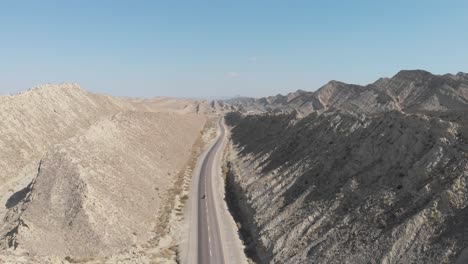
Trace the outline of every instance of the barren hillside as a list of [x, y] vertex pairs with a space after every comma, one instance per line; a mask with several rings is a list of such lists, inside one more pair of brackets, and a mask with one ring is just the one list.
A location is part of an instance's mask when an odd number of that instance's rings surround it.
[[173, 185], [179, 173], [189, 158], [191, 151], [191, 147], [197, 138], [204, 122], [204, 118], [196, 116], [181, 116], [174, 114], [125, 112], [95, 124], [83, 134], [58, 145], [41, 160], [36, 178], [22, 196], [26, 198], [13, 204], [7, 217], [8, 223], [4, 238], [7, 242], [34, 254], [39, 254], [77, 257], [90, 256], [104, 256], [133, 244], [142, 244], [155, 236], [152, 232], [156, 228], [158, 212], [162, 209], [162, 199], [168, 196], [168, 191]]
[[325, 108], [308, 114], [295, 109], [289, 114], [253, 114], [231, 113], [225, 117], [232, 129], [232, 142], [226, 162], [228, 169], [228, 189], [232, 190], [231, 199], [240, 211], [238, 218], [252, 257], [260, 263], [465, 263], [468, 259], [467, 220], [468, 191], [466, 187], [468, 179], [468, 104], [466, 100], [467, 82], [464, 74], [436, 76], [422, 71], [404, 71], [389, 79], [383, 79], [368, 87], [351, 86], [336, 82], [331, 82], [314, 93]]
[[255, 238], [262, 263], [360, 263], [364, 262], [379, 263], [440, 263], [453, 261], [468, 244], [464, 238], [467, 230], [462, 223], [468, 220], [465, 208], [468, 195], [466, 188], [468, 162], [467, 155], [468, 151], [467, 138], [461, 137], [461, 130], [466, 131], [466, 126], [429, 117], [390, 112], [372, 118], [344, 113], [330, 113], [312, 115], [298, 121], [291, 116], [246, 117], [235, 123], [230, 165], [246, 218], [246, 223]]
[[[3, 150], [0, 156], [0, 163], [3, 169], [0, 175], [3, 202], [1, 230], [2, 259], [27, 263], [61, 261], [65, 258], [83, 261], [99, 261], [120, 254], [135, 246], [139, 247], [151, 244], [156, 249], [160, 239], [166, 235], [167, 216], [173, 208], [176, 191], [181, 191], [178, 185], [194, 153], [193, 148], [207, 119], [206, 112], [196, 111], [201, 102], [187, 99], [179, 101], [167, 98], [154, 101], [123, 99], [89, 93], [74, 84], [41, 86], [17, 95], [0, 97], [1, 105], [0, 142]], [[179, 112], [181, 104], [185, 110]]]
[[181, 98], [159, 97], [148, 99], [136, 99], [132, 98], [126, 100], [131, 102], [134, 107], [141, 111], [162, 112], [169, 112], [183, 114], [188, 114], [192, 113], [199, 114], [217, 114], [216, 110], [212, 103], [206, 100], [185, 99]]
[[123, 101], [110, 97], [88, 93], [72, 83], [62, 85], [46, 85], [37, 87], [17, 95], [0, 97], [0, 143], [2, 150], [0, 154], [0, 165], [2, 169], [0, 173], [0, 185], [18, 178], [29, 177], [35, 172], [38, 161], [50, 146], [69, 138], [86, 129], [98, 120], [121, 111], [134, 109], [131, 105]]

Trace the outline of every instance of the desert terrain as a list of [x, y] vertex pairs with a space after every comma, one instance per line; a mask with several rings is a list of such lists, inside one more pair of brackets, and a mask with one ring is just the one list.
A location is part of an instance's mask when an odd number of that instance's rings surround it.
[[206, 100], [158, 97], [148, 99], [115, 97], [88, 92], [76, 84], [52, 84], [39, 86], [19, 94], [0, 96], [0, 143], [2, 147], [0, 181], [1, 214], [0, 231], [0, 263], [248, 263], [466, 263], [468, 259], [468, 235], [466, 206], [468, 202], [468, 78], [466, 73], [437, 75], [421, 70], [404, 70], [389, 78], [385, 77], [365, 86], [332, 81], [313, 92], [299, 90], [292, 93], [261, 98], [238, 97], [226, 100]]
[[419, 70], [400, 72], [391, 78], [383, 78], [367, 86], [351, 85], [333, 81], [314, 92], [299, 91], [288, 95], [257, 99], [239, 98], [227, 102], [240, 112], [227, 113], [226, 120], [232, 131], [231, 141], [225, 161], [227, 168], [227, 188], [230, 192], [232, 208], [237, 212], [236, 221], [240, 224], [249, 256], [259, 263], [466, 263], [468, 246], [466, 220], [468, 165], [468, 79], [465, 73], [438, 75]]
[[213, 137], [211, 106], [207, 101], [168, 98], [138, 99], [118, 98], [90, 93], [75, 84], [40, 85], [21, 94], [0, 96], [1, 119], [0, 126], [0, 142], [2, 149], [0, 156], [0, 193], [2, 202], [1, 219], [0, 263], [60, 263], [64, 261], [94, 263], [125, 261], [137, 263], [163, 262], [176, 263], [177, 227], [184, 201], [183, 192], [187, 193], [191, 177], [190, 170], [200, 152]]

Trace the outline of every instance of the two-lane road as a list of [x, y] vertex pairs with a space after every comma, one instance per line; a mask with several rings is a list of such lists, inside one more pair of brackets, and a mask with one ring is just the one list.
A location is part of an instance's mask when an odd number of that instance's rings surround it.
[[182, 264], [244, 264], [248, 263], [244, 253], [244, 247], [239, 237], [238, 233], [237, 226], [230, 213], [224, 200], [225, 191], [224, 188], [224, 180], [221, 174], [221, 168], [223, 151], [228, 142], [227, 136], [228, 132], [224, 125], [223, 118], [220, 118], [217, 125], [218, 129], [217, 137], [207, 150], [201, 155], [193, 172], [189, 200], [185, 213], [186, 213], [185, 233], [182, 234], [182, 238], [180, 246], [181, 251], [180, 260]]
[[198, 219], [197, 223], [198, 227], [198, 247], [197, 252], [199, 264], [207, 264], [212, 263], [221, 264], [225, 262], [223, 252], [222, 243], [215, 204], [214, 199], [215, 196], [213, 190], [212, 185], [213, 172], [216, 165], [215, 157], [217, 156], [218, 152], [222, 151], [222, 141], [225, 136], [225, 127], [220, 123], [221, 134], [217, 139], [216, 143], [211, 147], [202, 163], [200, 174], [198, 189]]

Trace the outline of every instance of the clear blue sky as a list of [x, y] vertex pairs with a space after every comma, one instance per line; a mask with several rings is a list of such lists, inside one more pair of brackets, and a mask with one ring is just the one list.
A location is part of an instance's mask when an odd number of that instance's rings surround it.
[[468, 71], [468, 1], [436, 1], [432, 0], [378, 1], [296, 1], [292, 0], [272, 1], [203, 1], [102, 1], [33, 1], [1, 0], [0, 5], [0, 93], [5, 94], [18, 92], [39, 84], [51, 82], [79, 82], [85, 89], [121, 96], [228, 96], [237, 95], [262, 96], [299, 90], [315, 90], [332, 79], [353, 83], [365, 84], [383, 76], [391, 76], [401, 69], [423, 69], [440, 74], [449, 72]]

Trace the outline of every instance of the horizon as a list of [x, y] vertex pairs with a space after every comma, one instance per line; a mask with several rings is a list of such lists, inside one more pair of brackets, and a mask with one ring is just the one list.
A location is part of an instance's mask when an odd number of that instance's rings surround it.
[[171, 96], [157, 95], [145, 97], [132, 96], [124, 95], [114, 95], [109, 93], [90, 90], [78, 83], [67, 82], [55, 83], [45, 83], [36, 85], [20, 91], [14, 93], [4, 94], [0, 94], [0, 96], [6, 95], [13, 96], [42, 86], [53, 85], [76, 85], [80, 88], [88, 92], [91, 92], [106, 95], [122, 98], [137, 99], [143, 99], [166, 98], [182, 99], [205, 100], [224, 100], [240, 98], [251, 98], [258, 99], [271, 96], [284, 95], [300, 91], [309, 92], [314, 92], [318, 90], [330, 82], [339, 82], [347, 84], [364, 86], [369, 85], [383, 78], [392, 78], [399, 73], [405, 71], [423, 71], [437, 76], [441, 76], [449, 74], [454, 76], [460, 73], [467, 74], [467, 73], [462, 71], [447, 73], [443, 73], [439, 74], [435, 73], [422, 69], [402, 69], [397, 72], [391, 76], [384, 76], [380, 77], [373, 81], [366, 84], [362, 84], [348, 83], [338, 80], [331, 80], [321, 85], [317, 88], [312, 90], [306, 90], [300, 89], [288, 91], [284, 93], [270, 94], [262, 96], [248, 96], [240, 94], [235, 95], [198, 97], [194, 96]]
[[369, 84], [382, 77], [390, 77], [404, 69], [421, 69], [436, 74], [466, 72], [468, 55], [464, 50], [468, 43], [468, 36], [461, 34], [468, 23], [463, 11], [468, 10], [468, 3], [454, 0], [449, 2], [427, 1], [380, 3], [361, 1], [357, 3], [332, 3], [325, 1], [270, 2], [202, 3], [190, 1], [184, 3], [143, 1], [136, 4], [123, 1], [83, 1], [72, 3], [48, 1], [21, 3], [14, 1], [4, 2], [0, 11], [0, 23], [10, 26], [3, 31], [4, 40], [0, 55], [4, 59], [0, 66], [0, 94], [14, 94], [47, 83], [77, 83], [88, 91], [116, 96], [146, 98], [159, 97], [211, 98], [242, 96], [257, 98], [277, 94], [286, 94], [297, 90], [314, 91], [331, 80], [361, 85]]

